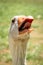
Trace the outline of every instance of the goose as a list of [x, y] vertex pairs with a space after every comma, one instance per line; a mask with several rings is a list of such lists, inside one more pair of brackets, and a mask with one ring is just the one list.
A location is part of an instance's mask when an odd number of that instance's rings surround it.
[[11, 20], [11, 24], [9, 34], [9, 45], [12, 57], [12, 64], [15, 65], [25, 65], [26, 63], [25, 58], [26, 60], [26, 53], [27, 43], [30, 37], [30, 34], [32, 30], [31, 27], [32, 21], [34, 20], [33, 16], [26, 16], [22, 15], [24, 16], [20, 15], [22, 16], [14, 16]]

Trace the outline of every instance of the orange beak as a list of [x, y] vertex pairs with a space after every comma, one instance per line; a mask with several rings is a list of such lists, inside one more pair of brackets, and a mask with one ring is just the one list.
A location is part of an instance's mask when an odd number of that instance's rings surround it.
[[19, 18], [18, 19], [18, 24], [20, 24], [27, 19], [25, 17], [21, 17]]

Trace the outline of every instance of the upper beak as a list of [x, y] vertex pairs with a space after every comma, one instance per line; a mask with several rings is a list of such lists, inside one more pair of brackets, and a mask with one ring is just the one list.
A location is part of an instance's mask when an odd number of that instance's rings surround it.
[[28, 16], [29, 21], [31, 24], [34, 19], [33, 16]]
[[[32, 16], [28, 16], [30, 22], [31, 24], [34, 19]], [[32, 28], [31, 28], [27, 31], [30, 33], [35, 30]]]
[[18, 24], [24, 23], [22, 22], [25, 21], [27, 19], [25, 18], [20, 17], [19, 19], [18, 17]]

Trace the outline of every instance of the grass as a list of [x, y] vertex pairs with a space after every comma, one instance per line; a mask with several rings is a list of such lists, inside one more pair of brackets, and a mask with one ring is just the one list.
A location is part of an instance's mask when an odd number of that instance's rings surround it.
[[[7, 50], [9, 51], [9, 47], [8, 38], [9, 29], [11, 21], [11, 18], [16, 15], [27, 15], [25, 16], [30, 15], [31, 15], [36, 19], [33, 23], [32, 26], [35, 30], [31, 33], [31, 35], [27, 48], [27, 52], [26, 59], [30, 61], [29, 62], [30, 64], [28, 65], [43, 65], [43, 5], [43, 1], [41, 0], [42, 2], [39, 2], [40, 0], [38, 1], [36, 0], [36, 2], [32, 2], [31, 0], [30, 1], [26, 0], [28, 1], [25, 0], [25, 3], [23, 0], [23, 2], [19, 0], [15, 1], [16, 0], [10, 0], [12, 1], [8, 0], [7, 1], [5, 0], [0, 0], [0, 62], [4, 63], [2, 62], [9, 63], [7, 62], [11, 61], [11, 56], [9, 52], [8, 53]], [[38, 15], [41, 15], [40, 19], [37, 18]], [[4, 51], [5, 49], [6, 51]], [[1, 65], [1, 64], [0, 63], [0, 65]]]
[[43, 5], [41, 4], [42, 5], [37, 4], [33, 4], [29, 3], [30, 4], [26, 3], [28, 4], [24, 3], [17, 3], [9, 2], [11, 3], [8, 2], [4, 3], [6, 2], [1, 2], [0, 5], [1, 5], [0, 8], [0, 22], [7, 22], [5, 21], [9, 22], [11, 18], [15, 15], [33, 15], [36, 19], [38, 15], [41, 15], [41, 18], [43, 18], [43, 11], [42, 13], [43, 9]]

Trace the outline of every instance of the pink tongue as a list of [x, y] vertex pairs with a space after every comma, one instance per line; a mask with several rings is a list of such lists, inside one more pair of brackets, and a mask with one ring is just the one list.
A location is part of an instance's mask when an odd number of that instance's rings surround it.
[[30, 22], [26, 22], [23, 28], [26, 28], [27, 29], [31, 27], [31, 23]]

